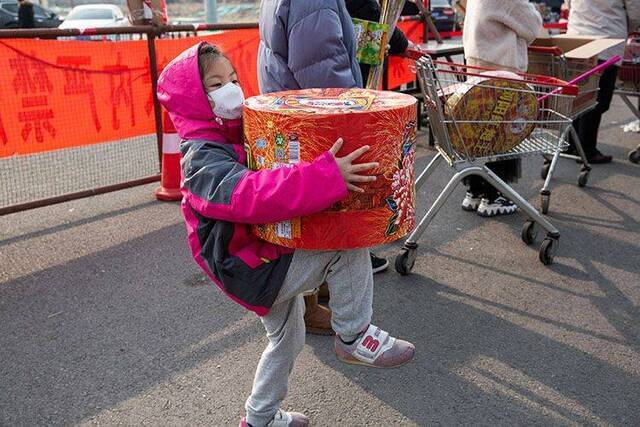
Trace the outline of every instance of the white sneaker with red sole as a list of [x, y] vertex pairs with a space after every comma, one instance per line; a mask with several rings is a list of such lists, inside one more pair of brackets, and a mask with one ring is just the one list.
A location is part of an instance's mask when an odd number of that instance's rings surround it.
[[407, 363], [413, 358], [415, 350], [414, 345], [406, 341], [391, 337], [388, 333], [373, 325], [369, 325], [366, 331], [357, 338], [355, 342], [348, 344], [344, 343], [337, 335], [335, 339], [335, 350], [338, 359], [349, 364], [355, 364], [381, 368], [393, 368], [401, 366]]

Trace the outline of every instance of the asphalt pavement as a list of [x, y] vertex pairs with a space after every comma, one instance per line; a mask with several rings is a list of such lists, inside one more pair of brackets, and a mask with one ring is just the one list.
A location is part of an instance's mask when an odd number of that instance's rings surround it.
[[[578, 166], [563, 160], [555, 178], [549, 218], [563, 233], [556, 263], [547, 267], [538, 262], [537, 248], [525, 246], [520, 239], [521, 215], [489, 220], [459, 209], [464, 189], [458, 188], [422, 238], [417, 264], [411, 276], [402, 277], [391, 270], [375, 277], [374, 323], [416, 344], [416, 360], [397, 370], [375, 370], [345, 365], [335, 359], [330, 338], [310, 335], [292, 373], [286, 407], [307, 413], [317, 426], [462, 425], [640, 425], [640, 167], [626, 161], [626, 153], [639, 142], [638, 134], [623, 133], [620, 126], [632, 118], [617, 98], [603, 125], [600, 149], [616, 157], [612, 165], [594, 166], [588, 188], [577, 187]], [[189, 255], [178, 204], [156, 202], [151, 185], [0, 217], [0, 426], [65, 425], [236, 425], [251, 385], [254, 369], [266, 342], [259, 320], [210, 286]], [[515, 188], [537, 206], [541, 158], [524, 161], [524, 176]], [[418, 212], [424, 212], [452, 173], [444, 166], [420, 190]], [[423, 168], [434, 152], [421, 147], [417, 168]], [[391, 259], [398, 253], [399, 243], [377, 250]]]

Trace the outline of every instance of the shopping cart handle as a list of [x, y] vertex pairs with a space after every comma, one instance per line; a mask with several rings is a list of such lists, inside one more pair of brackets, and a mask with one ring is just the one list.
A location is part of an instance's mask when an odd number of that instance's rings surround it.
[[403, 55], [399, 55], [406, 58], [414, 60], [417, 60], [423, 57], [428, 55], [427, 53], [421, 50], [413, 49], [406, 49]]
[[551, 47], [537, 46], [529, 46], [527, 50], [531, 53], [540, 53], [552, 55], [557, 56], [561, 56], [565, 53], [559, 47], [555, 46]]

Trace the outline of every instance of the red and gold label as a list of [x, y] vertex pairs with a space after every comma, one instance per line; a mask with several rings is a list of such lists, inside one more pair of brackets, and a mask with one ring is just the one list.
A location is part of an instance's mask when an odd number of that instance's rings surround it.
[[[479, 157], [507, 152], [519, 144], [530, 135], [534, 128], [538, 112], [537, 98], [533, 89], [524, 82], [488, 77], [473, 77], [467, 82], [448, 86], [444, 91], [446, 102], [445, 115], [448, 120], [456, 120], [448, 125], [449, 134], [453, 147], [460, 153]], [[492, 72], [502, 74], [498, 77], [519, 78], [516, 74], [507, 72]]]

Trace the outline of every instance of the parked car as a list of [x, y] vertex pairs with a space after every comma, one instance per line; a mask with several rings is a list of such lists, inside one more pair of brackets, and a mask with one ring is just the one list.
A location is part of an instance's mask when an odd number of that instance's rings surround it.
[[456, 19], [456, 13], [449, 0], [430, 0], [429, 2], [432, 19], [436, 27], [439, 32], [450, 32], [454, 30]]
[[123, 27], [130, 26], [130, 22], [125, 17], [119, 6], [108, 4], [92, 4], [90, 5], [82, 5], [74, 7], [67, 16], [63, 23], [58, 27], [62, 29], [77, 28], [81, 29], [88, 28]]
[[561, 11], [562, 1], [558, 2], [553, 0], [537, 0], [533, 2], [537, 7], [545, 23], [553, 23], [558, 22], [561, 17]]
[[[14, 0], [0, 0], [0, 29], [9, 29], [18, 27], [18, 3]], [[36, 28], [57, 28], [63, 21], [53, 12], [37, 4], [33, 4], [35, 22]]]
[[543, 3], [547, 5], [551, 10], [551, 11], [559, 14], [561, 10], [561, 8], [564, 2], [564, 0], [533, 0], [534, 2], [539, 3]]

